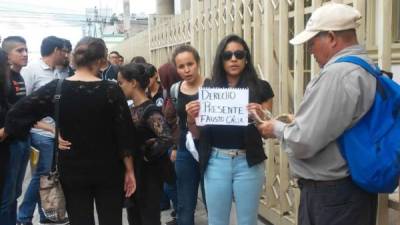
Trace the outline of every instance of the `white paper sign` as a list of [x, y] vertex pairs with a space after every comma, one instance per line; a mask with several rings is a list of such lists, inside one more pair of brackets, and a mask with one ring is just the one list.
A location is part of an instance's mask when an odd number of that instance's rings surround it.
[[199, 91], [200, 111], [197, 120], [198, 125], [223, 125], [246, 126], [248, 125], [248, 112], [247, 107], [249, 100], [249, 89], [231, 88], [200, 88]]

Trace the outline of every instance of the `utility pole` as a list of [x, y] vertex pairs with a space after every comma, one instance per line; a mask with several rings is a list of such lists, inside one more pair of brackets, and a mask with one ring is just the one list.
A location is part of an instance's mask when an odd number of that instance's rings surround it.
[[127, 38], [129, 36], [130, 26], [130, 1], [128, 0], [123, 0], [123, 4], [124, 20], [124, 32], [126, 35]]
[[97, 25], [96, 27], [98, 20], [98, 10], [96, 6], [94, 9], [94, 24], [95, 22], [94, 26], [93, 37], [97, 37], [97, 28], [96, 30]]
[[106, 18], [101, 18], [99, 14], [99, 9], [95, 6], [93, 11], [93, 15], [90, 11], [87, 11], [86, 16], [87, 16], [86, 20], [88, 28], [87, 36], [97, 37], [101, 37], [103, 33], [103, 29], [106, 22]]

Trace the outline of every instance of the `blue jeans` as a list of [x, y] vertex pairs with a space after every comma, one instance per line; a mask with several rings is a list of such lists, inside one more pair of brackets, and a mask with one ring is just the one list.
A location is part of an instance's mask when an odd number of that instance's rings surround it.
[[177, 190], [178, 200], [177, 217], [178, 225], [194, 225], [194, 215], [196, 207], [197, 202], [197, 198], [200, 176], [199, 166], [197, 161], [193, 158], [190, 152], [184, 148], [180, 148], [177, 152], [175, 167], [177, 178]]
[[31, 133], [31, 145], [39, 150], [39, 160], [35, 171], [33, 172], [31, 181], [27, 189], [22, 202], [19, 208], [18, 216], [17, 220], [21, 222], [31, 222], [32, 220], [36, 204], [38, 204], [40, 219], [41, 222], [46, 219], [41, 209], [40, 204], [39, 190], [40, 180], [40, 176], [47, 174], [51, 170], [53, 155], [54, 138], [44, 136], [39, 134]]
[[176, 212], [177, 210], [177, 187], [176, 183], [174, 184], [172, 184], [164, 183], [164, 188], [163, 186], [164, 192], [164, 194], [166, 198], [165, 200], [167, 200], [169, 205], [169, 201], [172, 201], [173, 208]]
[[264, 173], [265, 165], [262, 163], [249, 167], [245, 155], [240, 155], [235, 157], [229, 156], [213, 150], [204, 176], [205, 190], [205, 194], [207, 203], [208, 215], [208, 223], [211, 225], [229, 225], [232, 201], [235, 200], [237, 215], [237, 224], [244, 225], [257, 225], [257, 219], [259, 200], [265, 178]]
[[29, 160], [30, 148], [30, 142], [28, 136], [27, 138], [14, 140], [10, 143], [10, 155], [7, 169], [6, 170], [5, 182], [0, 205], [0, 220], [2, 225], [16, 225], [17, 199], [21, 195], [22, 191], [22, 185], [26, 169], [27, 164]]
[[[161, 209], [170, 207], [170, 201], [172, 201], [173, 208], [175, 211], [176, 213], [177, 209], [177, 189], [176, 180], [174, 184], [170, 184], [166, 182], [164, 182], [163, 187], [163, 194], [160, 205]], [[168, 152], [169, 158], [171, 155], [172, 149], [169, 149]]]

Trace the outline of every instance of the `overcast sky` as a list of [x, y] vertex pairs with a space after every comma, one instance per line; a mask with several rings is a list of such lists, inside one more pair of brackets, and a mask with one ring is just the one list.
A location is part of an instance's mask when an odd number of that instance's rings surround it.
[[[74, 44], [82, 37], [82, 24], [85, 20], [85, 12], [86, 8], [110, 8], [117, 14], [122, 13], [123, 9], [123, 0], [0, 0], [0, 36], [4, 38], [10, 35], [21, 35], [27, 39], [28, 47], [29, 51], [36, 55], [39, 51], [41, 41], [45, 36], [53, 35], [69, 39]], [[130, 0], [130, 8], [131, 13], [141, 13], [150, 14], [155, 12], [155, 0]]]

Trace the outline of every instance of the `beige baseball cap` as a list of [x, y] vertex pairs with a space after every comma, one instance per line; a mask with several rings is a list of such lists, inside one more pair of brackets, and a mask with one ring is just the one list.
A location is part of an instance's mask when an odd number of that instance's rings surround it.
[[305, 30], [296, 35], [294, 38], [289, 41], [292, 45], [302, 44], [306, 42], [315, 36], [322, 31], [338, 31], [352, 29], [359, 27], [359, 20], [361, 19], [361, 15], [359, 11], [349, 5], [336, 3], [328, 3], [315, 10], [312, 14], [306, 25]]

